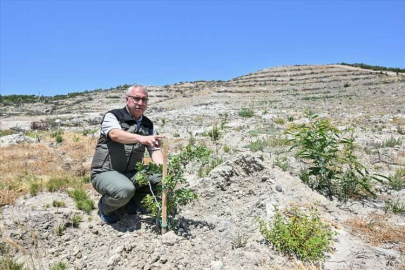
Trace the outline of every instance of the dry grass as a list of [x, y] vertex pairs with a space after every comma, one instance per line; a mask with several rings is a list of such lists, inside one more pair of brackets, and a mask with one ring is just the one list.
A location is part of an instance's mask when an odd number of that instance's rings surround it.
[[20, 195], [26, 193], [30, 184], [34, 182], [41, 182], [46, 183], [49, 178], [68, 178], [89, 175], [90, 163], [95, 150], [96, 138], [92, 137], [87, 137], [70, 132], [63, 134], [63, 143], [56, 145], [55, 140], [48, 134], [45, 135], [41, 143], [35, 144], [20, 144], [2, 148], [0, 158], [0, 206], [11, 203]]
[[350, 227], [355, 235], [365, 239], [375, 245], [387, 243], [393, 243], [398, 244], [399, 250], [401, 253], [405, 254], [405, 226], [392, 226], [387, 224], [386, 220], [388, 216], [387, 215], [371, 214], [368, 218], [355, 219], [351, 219], [346, 222]]

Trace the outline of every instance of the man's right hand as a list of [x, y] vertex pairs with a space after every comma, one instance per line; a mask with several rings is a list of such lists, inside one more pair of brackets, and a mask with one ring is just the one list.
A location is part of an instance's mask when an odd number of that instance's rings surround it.
[[166, 136], [160, 135], [152, 135], [150, 136], [140, 136], [139, 141], [141, 144], [153, 147], [159, 147], [160, 145], [159, 141]]

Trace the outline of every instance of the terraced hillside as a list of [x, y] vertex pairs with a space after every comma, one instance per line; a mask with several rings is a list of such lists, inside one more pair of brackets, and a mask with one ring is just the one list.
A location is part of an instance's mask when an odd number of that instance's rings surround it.
[[[405, 76], [401, 73], [373, 71], [341, 65], [288, 66], [266, 69], [225, 81], [207, 81], [185, 82], [159, 87], [149, 85], [150, 100], [146, 114], [153, 121], [159, 133], [168, 137], [170, 157], [197, 145], [207, 149], [210, 156], [209, 161], [195, 160], [184, 167], [187, 184], [199, 197], [179, 212], [177, 226], [164, 237], [157, 233], [156, 222], [148, 215], [130, 215], [123, 212], [121, 222], [111, 226], [102, 222], [97, 214], [97, 207], [84, 212], [76, 207], [76, 202], [70, 196], [72, 189], [82, 188], [96, 206], [100, 196], [92, 187], [87, 177], [99, 132], [101, 119], [107, 110], [124, 106], [125, 87], [81, 93], [62, 99], [1, 107], [0, 134], [0, 228], [0, 260], [4, 254], [33, 269], [50, 269], [59, 263], [70, 269], [364, 269], [405, 269]], [[333, 243], [326, 251], [325, 258], [314, 264], [296, 261], [294, 255], [280, 252], [263, 237], [256, 219], [274, 220], [276, 207], [283, 211], [283, 217], [292, 217], [291, 207], [297, 207], [304, 211], [318, 211], [321, 220], [334, 231]], [[340, 131], [342, 140], [337, 140], [328, 132], [333, 147], [318, 151], [316, 156], [334, 157], [332, 152], [337, 149], [338, 155], [324, 167], [348, 182], [336, 182], [333, 197], [314, 184], [317, 177], [307, 174], [314, 161], [296, 155], [293, 132], [309, 122], [314, 114]], [[360, 163], [369, 173], [387, 176], [379, 181], [370, 178], [343, 178], [349, 168]], [[33, 120], [45, 120], [49, 125], [47, 129], [31, 130], [30, 125]], [[367, 181], [359, 186], [355, 179]], [[374, 197], [366, 189], [376, 191]]]

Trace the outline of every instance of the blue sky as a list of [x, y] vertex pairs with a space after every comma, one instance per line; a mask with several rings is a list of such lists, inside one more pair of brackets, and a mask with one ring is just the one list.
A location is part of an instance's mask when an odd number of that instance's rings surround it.
[[0, 1], [0, 95], [21, 94], [50, 95], [112, 87], [123, 84], [139, 83], [149, 85], [163, 85], [183, 81], [206, 80], [225, 80], [269, 67], [300, 64], [326, 64], [342, 62], [354, 63], [361, 62], [368, 64], [405, 68], [405, 2], [399, 1], [72, 1]]

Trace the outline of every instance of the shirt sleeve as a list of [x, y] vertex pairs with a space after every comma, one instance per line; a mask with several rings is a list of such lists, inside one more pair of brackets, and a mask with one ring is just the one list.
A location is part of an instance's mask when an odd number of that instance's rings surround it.
[[101, 133], [106, 136], [108, 136], [108, 133], [113, 129], [118, 129], [122, 130], [122, 129], [115, 115], [111, 113], [107, 113], [105, 116], [103, 121], [101, 125]]

